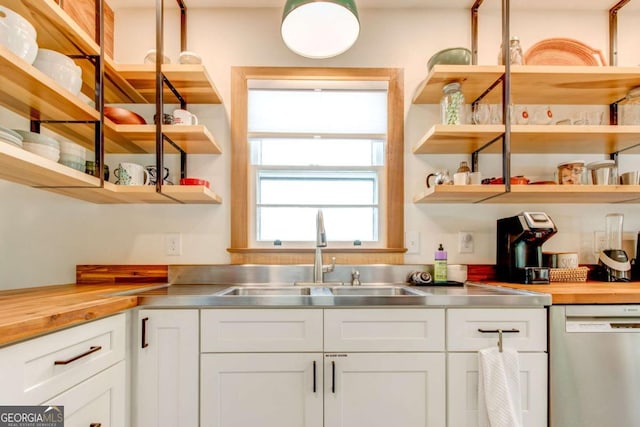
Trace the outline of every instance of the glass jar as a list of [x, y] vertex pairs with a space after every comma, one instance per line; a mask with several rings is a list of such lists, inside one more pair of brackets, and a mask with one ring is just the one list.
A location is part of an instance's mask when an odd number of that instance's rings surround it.
[[451, 125], [458, 125], [463, 123], [465, 100], [464, 96], [462, 92], [460, 83], [456, 82], [447, 84], [443, 88], [443, 92], [444, 94], [441, 100], [441, 112], [442, 124]]
[[[516, 35], [510, 38], [509, 49], [510, 65], [524, 65], [524, 57], [522, 48], [519, 39]], [[501, 45], [498, 57], [498, 65], [504, 65], [503, 56], [502, 45]]]
[[456, 172], [458, 173], [471, 172], [471, 170], [466, 161], [461, 161], [459, 166]]

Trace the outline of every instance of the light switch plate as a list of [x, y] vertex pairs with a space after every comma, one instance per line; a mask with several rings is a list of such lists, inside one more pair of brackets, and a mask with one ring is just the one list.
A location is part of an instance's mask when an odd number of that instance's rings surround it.
[[407, 254], [418, 254], [420, 251], [420, 233], [417, 231], [407, 231], [405, 234], [405, 245], [407, 249]]

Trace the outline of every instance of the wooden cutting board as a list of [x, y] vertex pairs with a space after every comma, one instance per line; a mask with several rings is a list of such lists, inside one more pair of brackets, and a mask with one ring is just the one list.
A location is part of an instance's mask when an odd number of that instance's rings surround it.
[[[63, 9], [92, 39], [97, 41], [95, 34], [95, 19], [96, 15], [95, 10], [95, 0], [56, 0], [56, 3], [61, 4]], [[105, 44], [104, 49], [106, 54], [113, 59], [114, 55], [114, 12], [105, 2], [104, 7], [105, 16], [104, 19], [104, 36]]]

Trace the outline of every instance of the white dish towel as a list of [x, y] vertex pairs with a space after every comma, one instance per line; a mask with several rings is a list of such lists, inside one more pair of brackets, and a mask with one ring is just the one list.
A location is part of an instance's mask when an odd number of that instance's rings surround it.
[[517, 350], [505, 347], [501, 353], [497, 346], [478, 351], [478, 419], [480, 427], [523, 427], [522, 413], [519, 364]]

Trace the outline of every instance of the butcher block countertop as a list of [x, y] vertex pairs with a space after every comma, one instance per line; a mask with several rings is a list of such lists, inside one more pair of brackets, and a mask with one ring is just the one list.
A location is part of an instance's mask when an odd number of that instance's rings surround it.
[[543, 293], [551, 294], [552, 298], [552, 304], [640, 304], [640, 282], [621, 283], [597, 282], [555, 282], [545, 285], [527, 285], [490, 281], [486, 281], [482, 283], [486, 283], [492, 285]]
[[125, 291], [150, 286], [138, 284], [83, 285], [70, 284], [0, 291], [0, 346], [9, 343], [32, 337], [83, 322], [110, 315], [137, 306], [137, 296], [108, 296], [112, 293]]

